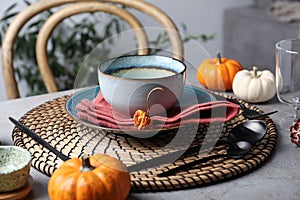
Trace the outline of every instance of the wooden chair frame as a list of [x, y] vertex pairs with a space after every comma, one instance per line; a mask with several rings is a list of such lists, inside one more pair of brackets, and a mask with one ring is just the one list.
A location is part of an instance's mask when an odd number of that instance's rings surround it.
[[[141, 30], [142, 24], [132, 15], [126, 11], [120, 11], [120, 8], [109, 4], [119, 4], [127, 6], [143, 12], [153, 18], [157, 20], [166, 31], [169, 37], [173, 53], [173, 57], [179, 60], [183, 60], [183, 45], [177, 28], [175, 24], [169, 16], [161, 10], [153, 5], [144, 1], [138, 0], [41, 0], [32, 4], [17, 15], [9, 27], [5, 35], [2, 46], [2, 64], [4, 80], [8, 99], [20, 98], [20, 95], [14, 73], [13, 58], [13, 51], [14, 43], [20, 30], [28, 21], [36, 15], [46, 10], [59, 6], [70, 4], [70, 5], [52, 15], [45, 23], [38, 36], [36, 50], [39, 69], [48, 92], [57, 92], [57, 87], [48, 63], [46, 49], [47, 42], [53, 30], [63, 19], [81, 12], [95, 12], [102, 11], [117, 15], [124, 20], [127, 21], [134, 30], [138, 41], [139, 54], [146, 54], [148, 47], [148, 40], [145, 32]], [[46, 26], [51, 27], [47, 30]]]

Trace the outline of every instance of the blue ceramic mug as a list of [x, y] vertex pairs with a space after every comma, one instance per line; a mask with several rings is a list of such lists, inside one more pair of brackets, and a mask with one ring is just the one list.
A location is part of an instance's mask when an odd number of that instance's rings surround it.
[[[150, 55], [138, 55], [134, 56], [126, 56], [115, 58], [105, 61], [98, 66], [98, 77], [101, 91], [104, 98], [113, 108], [125, 114], [132, 116], [136, 110], [141, 110], [146, 111], [148, 106], [150, 107], [157, 104], [161, 106], [166, 110], [172, 107], [178, 100], [182, 94], [185, 82], [186, 74], [186, 67], [184, 63], [178, 60], [166, 56]], [[160, 112], [160, 109], [156, 110], [152, 110], [151, 113], [155, 113]], [[148, 97], [148, 103], [147, 100], [147, 95]]]

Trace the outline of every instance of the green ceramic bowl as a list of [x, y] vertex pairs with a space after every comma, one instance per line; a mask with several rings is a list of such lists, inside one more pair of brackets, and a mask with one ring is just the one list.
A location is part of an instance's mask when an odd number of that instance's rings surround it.
[[14, 146], [0, 146], [0, 192], [7, 192], [11, 191], [16, 190], [25, 186], [29, 177], [30, 168], [31, 162], [31, 157], [30, 152], [20, 147]]

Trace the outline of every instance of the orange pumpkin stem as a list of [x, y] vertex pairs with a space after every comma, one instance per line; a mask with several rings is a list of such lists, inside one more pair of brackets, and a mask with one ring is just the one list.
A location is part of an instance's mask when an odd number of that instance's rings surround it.
[[90, 159], [88, 155], [84, 154], [81, 158], [82, 162], [82, 165], [80, 169], [81, 172], [86, 172], [91, 171], [96, 168], [92, 166], [90, 162]]
[[219, 52], [217, 52], [217, 56], [218, 60], [216, 64], [219, 65], [220, 65], [222, 61], [221, 60], [221, 53]]

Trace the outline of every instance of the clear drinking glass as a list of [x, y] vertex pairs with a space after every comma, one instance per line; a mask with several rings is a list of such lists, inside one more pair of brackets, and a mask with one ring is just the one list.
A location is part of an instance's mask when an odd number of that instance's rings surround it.
[[276, 48], [276, 80], [277, 96], [280, 102], [284, 103], [292, 107], [293, 111], [293, 115], [289, 116], [285, 116], [280, 122], [280, 127], [284, 129], [288, 129], [292, 126], [296, 119], [300, 119], [300, 58], [300, 39], [287, 39], [278, 42], [275, 46]]

